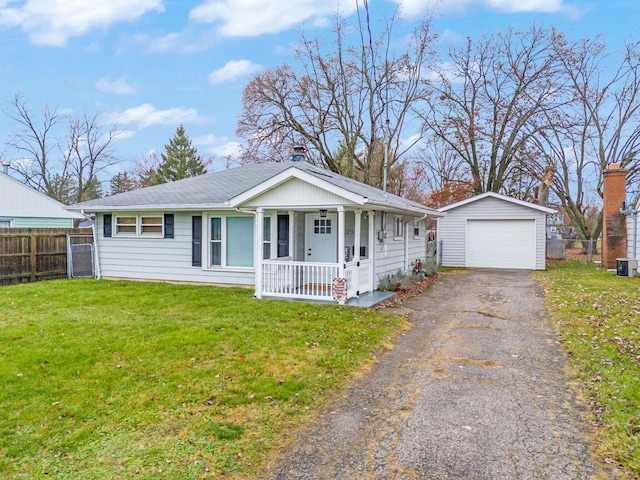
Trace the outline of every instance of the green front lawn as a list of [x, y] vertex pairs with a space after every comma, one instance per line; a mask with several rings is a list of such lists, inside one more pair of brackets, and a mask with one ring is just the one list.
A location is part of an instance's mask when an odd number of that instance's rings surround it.
[[309, 419], [318, 406], [328, 401], [347, 376], [366, 364], [373, 354], [401, 330], [405, 320], [369, 310], [315, 304], [253, 299], [251, 290], [136, 282], [78, 280], [36, 283], [0, 288], [0, 468], [3, 478], [155, 478], [188, 479], [250, 474], [266, 456], [285, 443], [293, 427]]
[[543, 282], [549, 307], [553, 313], [564, 345], [576, 370], [583, 380], [593, 413], [593, 423], [599, 426], [599, 444], [597, 452], [602, 461], [618, 465], [626, 469], [630, 479], [640, 477], [640, 278], [623, 278], [590, 264], [575, 262], [562, 262], [545, 272], [538, 272], [537, 277]]

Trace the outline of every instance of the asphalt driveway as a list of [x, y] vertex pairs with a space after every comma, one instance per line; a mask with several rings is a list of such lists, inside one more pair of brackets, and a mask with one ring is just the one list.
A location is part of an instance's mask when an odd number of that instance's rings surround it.
[[447, 274], [427, 292], [406, 302], [414, 327], [403, 336], [393, 350], [382, 356], [376, 366], [366, 377], [356, 380], [334, 404], [300, 438], [296, 445], [273, 462], [262, 478], [293, 479], [575, 479], [606, 478], [591, 457], [584, 410], [544, 305], [542, 291], [527, 271], [470, 270]]

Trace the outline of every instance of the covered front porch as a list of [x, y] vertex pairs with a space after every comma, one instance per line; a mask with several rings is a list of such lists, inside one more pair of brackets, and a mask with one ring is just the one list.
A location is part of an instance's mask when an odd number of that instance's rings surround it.
[[259, 207], [256, 211], [256, 237], [264, 241], [257, 247], [256, 258], [262, 259], [256, 263], [256, 275], [255, 294], [256, 298], [273, 297], [321, 301], [333, 301], [343, 304], [349, 299], [374, 290], [375, 284], [375, 212], [358, 209], [348, 209], [344, 206], [325, 206], [318, 208], [282, 212]]

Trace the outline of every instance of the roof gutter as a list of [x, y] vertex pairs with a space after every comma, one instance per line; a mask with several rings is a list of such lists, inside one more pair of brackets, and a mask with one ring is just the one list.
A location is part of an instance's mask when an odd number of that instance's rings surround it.
[[393, 204], [389, 202], [381, 202], [371, 201], [370, 199], [366, 199], [365, 202], [366, 205], [370, 205], [380, 210], [387, 211], [400, 211], [409, 213], [414, 214], [424, 215], [423, 219], [427, 217], [439, 218], [443, 217], [447, 214], [425, 207], [421, 207], [409, 208]]
[[169, 210], [176, 211], [192, 211], [215, 210], [234, 210], [236, 209], [227, 205], [219, 204], [212, 205], [202, 204], [174, 205], [176, 204], [160, 204], [158, 205], [138, 205], [116, 206], [71, 206], [65, 207], [67, 210], [80, 212], [87, 211], [91, 213], [104, 212], [119, 212], [156, 211], [165, 211]]

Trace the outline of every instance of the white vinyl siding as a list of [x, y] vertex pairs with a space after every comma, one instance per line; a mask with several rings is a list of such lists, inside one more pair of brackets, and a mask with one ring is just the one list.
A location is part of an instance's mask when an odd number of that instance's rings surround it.
[[[399, 270], [406, 271], [410, 270], [410, 262], [416, 259], [424, 260], [426, 255], [426, 243], [424, 238], [415, 239], [411, 235], [406, 241], [409, 249], [405, 257], [405, 239], [401, 241], [394, 241], [394, 237], [395, 224], [394, 215], [387, 213], [386, 237], [383, 243], [379, 242], [377, 238], [374, 241], [375, 265], [376, 270], [374, 278], [374, 288], [377, 288], [379, 281], [387, 275], [394, 274]], [[375, 232], [380, 228], [380, 217], [382, 214], [378, 212], [375, 217]], [[413, 220], [410, 220], [410, 226], [413, 226]]]
[[[245, 268], [241, 269], [233, 268], [211, 270], [192, 266], [192, 215], [201, 215], [201, 211], [188, 213], [176, 213], [174, 217], [174, 238], [169, 239], [153, 237], [116, 237], [108, 238], [100, 236], [98, 240], [100, 259], [101, 275], [106, 278], [118, 278], [178, 281], [214, 284], [254, 285], [254, 270]], [[103, 215], [99, 215], [99, 232], [103, 230]], [[208, 237], [205, 230], [203, 241]], [[203, 221], [205, 229], [207, 224]]]
[[83, 220], [84, 216], [78, 213], [73, 213], [65, 210], [64, 205], [36, 190], [7, 175], [0, 173], [0, 217], [14, 219], [13, 227], [26, 228], [42, 228], [46, 227], [57, 228], [73, 227], [73, 219]]
[[53, 218], [31, 217], [14, 217], [12, 227], [19, 228], [73, 228], [74, 220], [70, 218]]
[[497, 198], [491, 197], [487, 197], [447, 210], [445, 217], [438, 219], [438, 240], [442, 242], [441, 254], [442, 258], [442, 265], [446, 267], [467, 267], [467, 221], [482, 220], [535, 220], [535, 230], [534, 234], [535, 253], [535, 269], [544, 269], [546, 249], [545, 241], [546, 229], [546, 214], [536, 209]]
[[247, 202], [244, 206], [248, 208], [261, 206], [269, 208], [279, 208], [290, 209], [292, 200], [295, 199], [296, 206], [310, 206], [325, 207], [328, 205], [353, 205], [353, 203], [339, 195], [332, 193], [317, 186], [296, 178], [287, 181], [280, 185], [276, 188], [268, 191], [257, 197]]
[[[636, 223], [635, 228], [638, 230], [634, 236], [634, 220], [632, 215], [628, 215], [626, 218], [627, 234], [627, 253], [626, 257], [632, 259], [640, 259], [640, 221]], [[634, 249], [634, 241], [635, 240], [636, 244]], [[634, 251], [635, 249], [635, 258], [634, 255]]]

